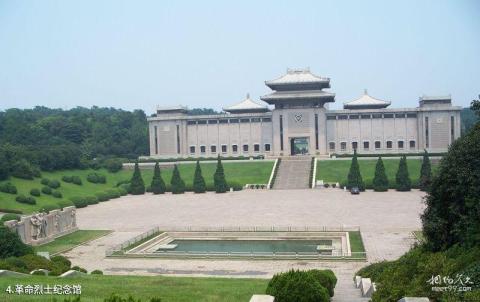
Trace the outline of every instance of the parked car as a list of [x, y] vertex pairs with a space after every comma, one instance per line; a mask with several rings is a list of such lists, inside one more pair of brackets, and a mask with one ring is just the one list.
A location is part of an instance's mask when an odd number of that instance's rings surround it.
[[350, 191], [352, 195], [353, 194], [356, 195], [360, 194], [360, 191], [358, 187], [352, 187]]

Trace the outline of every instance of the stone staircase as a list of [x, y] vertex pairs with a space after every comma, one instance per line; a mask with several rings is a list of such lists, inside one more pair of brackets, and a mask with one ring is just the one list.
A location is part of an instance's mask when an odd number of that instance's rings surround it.
[[311, 167], [311, 162], [312, 158], [309, 156], [294, 156], [290, 157], [283, 157], [280, 165], [278, 169], [277, 175], [272, 189], [305, 189], [309, 188], [309, 179]]

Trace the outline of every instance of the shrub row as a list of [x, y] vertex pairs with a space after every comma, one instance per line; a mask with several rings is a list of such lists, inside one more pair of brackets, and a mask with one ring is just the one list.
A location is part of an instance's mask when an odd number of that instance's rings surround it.
[[2, 192], [10, 194], [17, 194], [17, 190], [16, 186], [12, 185], [10, 182], [6, 182], [8, 183], [0, 184], [0, 192]]
[[66, 182], [67, 183], [72, 183], [78, 185], [82, 185], [82, 181], [80, 177], [78, 176], [68, 176], [64, 175], [63, 177], [62, 175], [62, 181]]
[[54, 256], [49, 260], [41, 256], [30, 254], [19, 257], [9, 257], [4, 259], [0, 259], [0, 269], [3, 269], [23, 273], [29, 273], [34, 270], [39, 269], [45, 269], [50, 271], [49, 275], [57, 276], [69, 270], [71, 266], [71, 262], [63, 256]]
[[87, 181], [88, 181], [95, 184], [99, 183], [101, 184], [105, 184], [106, 182], [106, 177], [104, 175], [97, 173], [89, 173], [87, 177]]
[[30, 196], [26, 197], [25, 195], [18, 195], [15, 200], [18, 202], [22, 203], [27, 204], [33, 205], [37, 203], [36, 202], [35, 198]]
[[47, 186], [53, 189], [56, 189], [60, 187], [61, 185], [61, 183], [57, 180], [52, 180], [45, 178], [44, 177], [41, 181], [41, 185], [42, 184], [45, 186]]
[[89, 205], [96, 204], [100, 202], [109, 201], [107, 200], [118, 198], [127, 194], [129, 193], [124, 189], [122, 188], [111, 188], [104, 192], [100, 192], [95, 194], [95, 196], [79, 196], [71, 197], [70, 200], [77, 208], [81, 208], [86, 207]]

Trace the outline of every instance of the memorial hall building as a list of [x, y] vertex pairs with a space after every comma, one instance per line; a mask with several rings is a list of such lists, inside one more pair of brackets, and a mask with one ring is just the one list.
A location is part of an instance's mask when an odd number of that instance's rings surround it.
[[452, 106], [451, 96], [434, 97], [430, 96], [420, 96], [418, 108], [389, 108], [392, 102], [371, 97], [366, 91], [357, 99], [343, 103], [343, 110], [328, 110], [328, 104], [335, 102], [335, 94], [329, 91], [331, 79], [315, 75], [307, 69], [288, 69], [286, 74], [276, 79], [264, 82], [271, 92], [259, 98], [264, 102], [252, 100], [248, 95], [242, 102], [223, 108], [224, 113], [215, 115], [189, 115], [187, 108], [181, 106], [171, 107], [158, 107], [155, 115], [148, 118], [150, 147], [150, 157], [155, 158], [237, 156], [284, 156], [299, 155], [322, 156], [333, 154], [353, 153], [354, 148], [360, 153], [382, 154], [389, 153], [419, 153], [425, 149], [430, 152], [446, 152], [450, 144], [460, 136], [460, 115], [461, 107]]

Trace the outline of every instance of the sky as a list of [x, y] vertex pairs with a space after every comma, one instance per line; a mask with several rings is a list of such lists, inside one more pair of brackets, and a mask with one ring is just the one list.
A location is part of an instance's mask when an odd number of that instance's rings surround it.
[[287, 68], [309, 68], [314, 74], [331, 78], [331, 92], [336, 93], [336, 102], [329, 108], [340, 109], [343, 103], [360, 97], [366, 88], [372, 97], [392, 101], [391, 107], [416, 107], [421, 95], [452, 95], [454, 105], [466, 106], [480, 94], [480, 0], [424, 1], [208, 1], [10, 1], [0, 0], [0, 110], [11, 108], [31, 108], [38, 105], [56, 108], [89, 107], [93, 106], [122, 108], [127, 110], [142, 109], [148, 114], [153, 113], [157, 105], [164, 106], [184, 105], [193, 108], [204, 107], [218, 109], [242, 101], [249, 92], [254, 100], [271, 92], [263, 81], [277, 78], [286, 73]]

